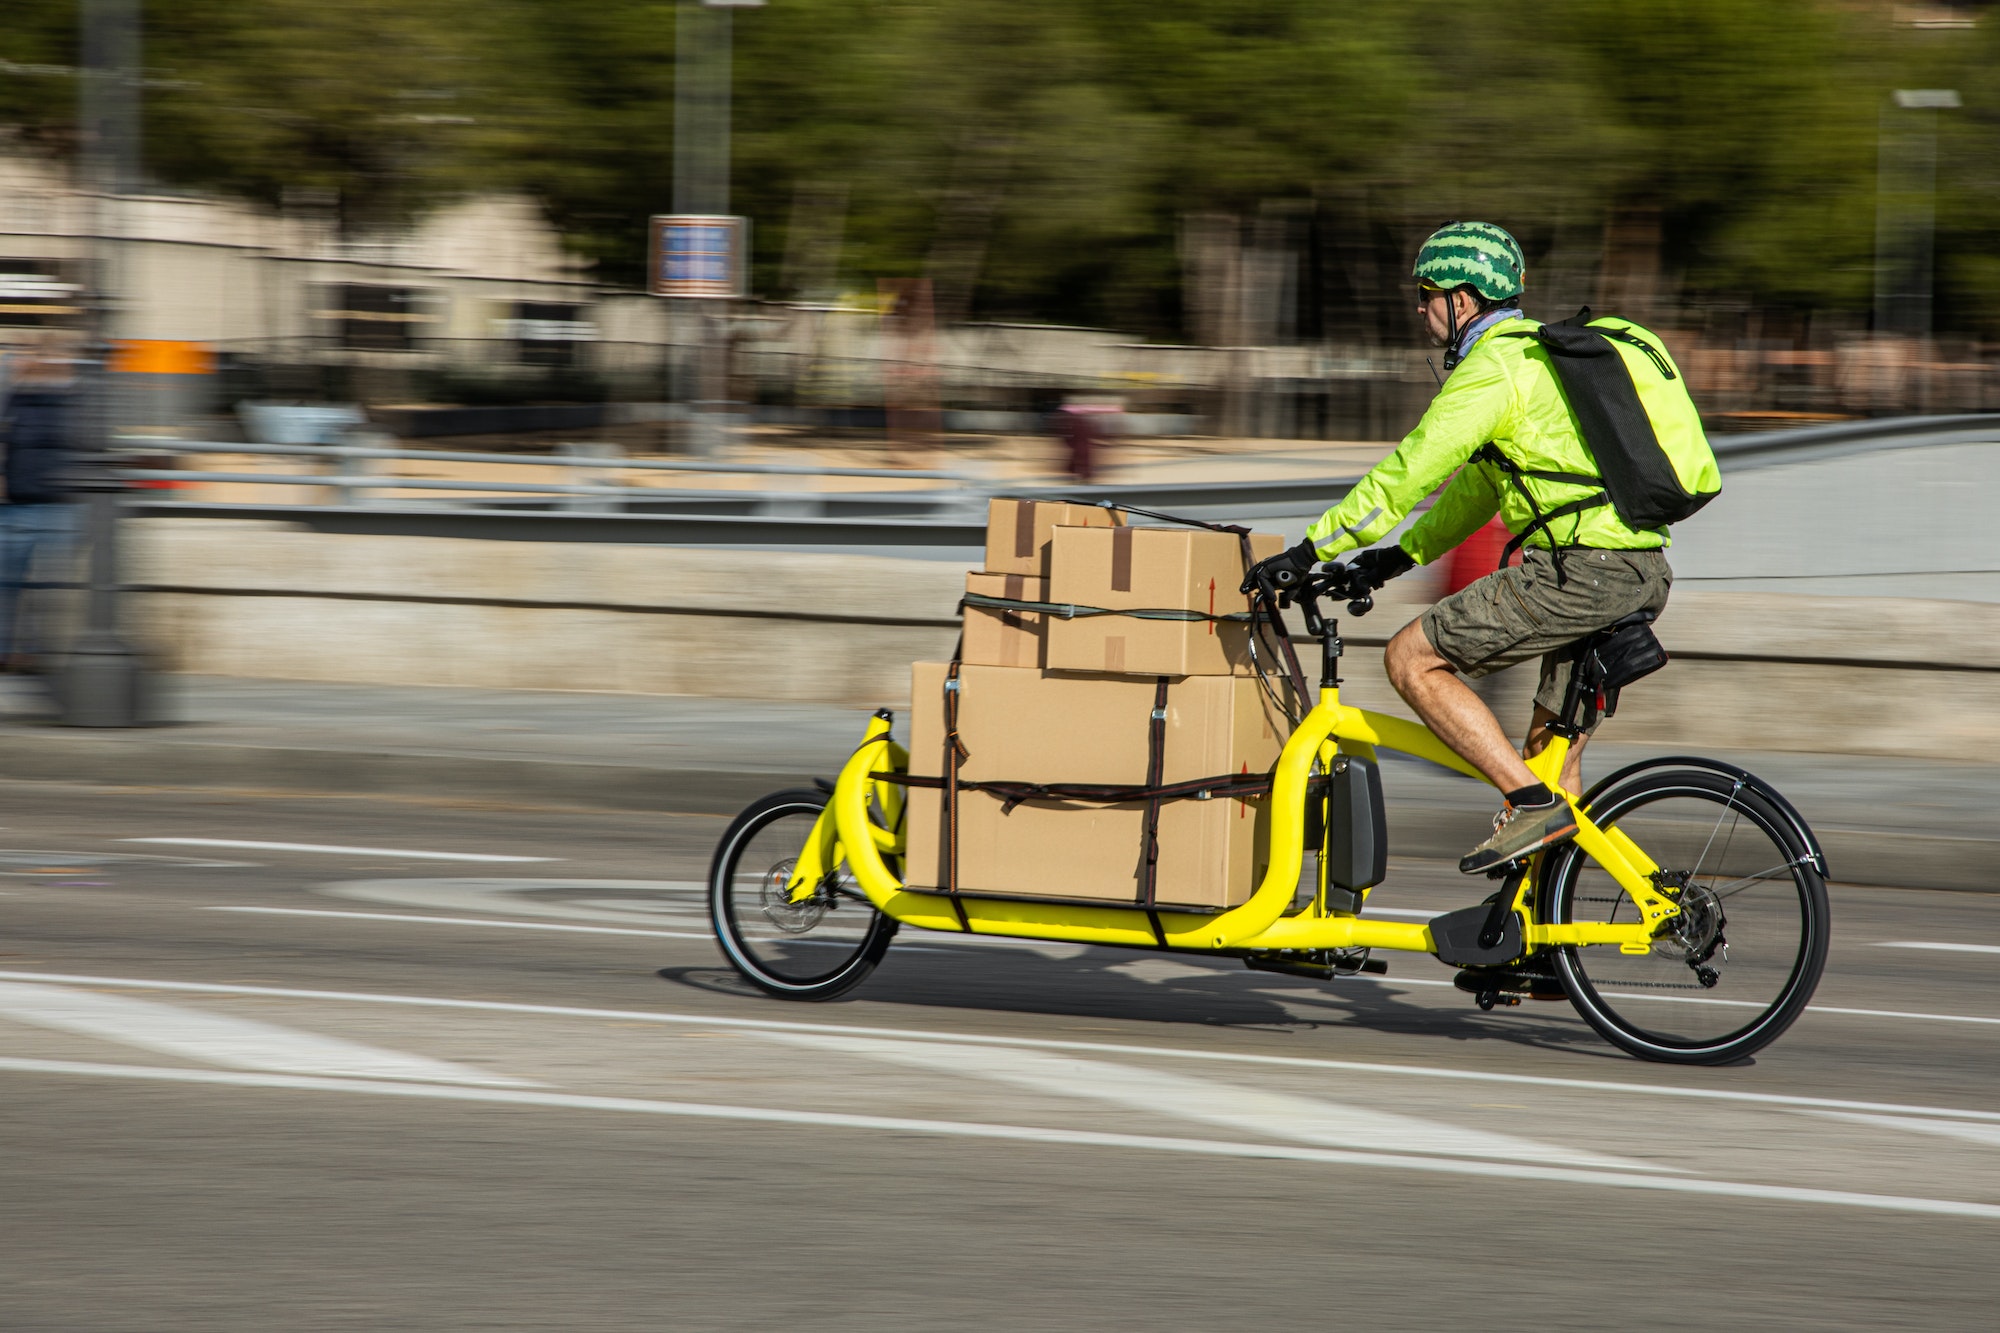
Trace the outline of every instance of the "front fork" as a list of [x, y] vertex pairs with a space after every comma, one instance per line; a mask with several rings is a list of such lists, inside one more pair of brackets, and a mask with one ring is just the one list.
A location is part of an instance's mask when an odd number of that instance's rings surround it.
[[[800, 853], [787, 886], [789, 902], [796, 904], [811, 900], [830, 887], [829, 880], [846, 858], [837, 831], [833, 804], [830, 798], [816, 821], [804, 847]], [[874, 799], [880, 804], [884, 818], [882, 827], [870, 822], [870, 834], [883, 852], [900, 853], [903, 848], [903, 817], [906, 795], [904, 788], [894, 783], [872, 783]], [[894, 715], [884, 708], [871, 715], [861, 743], [862, 747], [885, 739], [871, 768], [872, 772], [901, 771], [907, 768], [908, 752], [889, 737]]]

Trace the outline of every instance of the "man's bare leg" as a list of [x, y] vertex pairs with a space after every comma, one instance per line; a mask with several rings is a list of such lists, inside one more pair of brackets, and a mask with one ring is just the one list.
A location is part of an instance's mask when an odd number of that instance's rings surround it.
[[1430, 643], [1419, 621], [1413, 621], [1396, 634], [1385, 649], [1385, 667], [1392, 685], [1437, 737], [1470, 763], [1503, 793], [1538, 784], [1493, 714]]
[[[1583, 789], [1581, 756], [1589, 738], [1588, 733], [1579, 735], [1570, 743], [1560, 780], [1560, 786], [1571, 795], [1580, 795]], [[1555, 721], [1557, 715], [1537, 703], [1523, 755], [1530, 758], [1542, 752], [1554, 737], [1548, 726]]]

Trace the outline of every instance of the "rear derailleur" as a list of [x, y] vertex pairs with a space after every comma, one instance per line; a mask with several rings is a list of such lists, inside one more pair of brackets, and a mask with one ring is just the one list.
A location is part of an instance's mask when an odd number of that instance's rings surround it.
[[1662, 923], [1652, 945], [1656, 953], [1684, 961], [1704, 990], [1715, 987], [1721, 977], [1717, 969], [1708, 965], [1718, 952], [1727, 960], [1726, 917], [1720, 898], [1709, 887], [1693, 884], [1691, 872], [1656, 872], [1652, 878], [1656, 886], [1681, 908], [1677, 915]]

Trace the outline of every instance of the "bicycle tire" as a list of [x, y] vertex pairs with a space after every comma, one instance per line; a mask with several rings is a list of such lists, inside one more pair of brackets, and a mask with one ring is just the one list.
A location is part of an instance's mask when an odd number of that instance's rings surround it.
[[[1804, 1012], [1822, 975], [1829, 947], [1830, 902], [1812, 850], [1787, 815], [1742, 778], [1691, 768], [1648, 771], [1598, 797], [1588, 811], [1599, 827], [1644, 824], [1631, 834], [1667, 875], [1680, 878], [1684, 912], [1643, 956], [1624, 955], [1614, 946], [1558, 946], [1553, 952], [1558, 972], [1579, 1015], [1602, 1037], [1633, 1056], [1666, 1063], [1712, 1065], [1744, 1060], [1771, 1043]], [[1550, 923], [1637, 918], [1637, 910], [1580, 848], [1568, 843], [1545, 863], [1539, 900]], [[1738, 1025], [1732, 1015], [1743, 1009], [1756, 1010]], [[1700, 844], [1692, 864], [1683, 848]], [[1707, 808], [1715, 811], [1714, 824], [1705, 826]], [[1749, 955], [1730, 960], [1732, 946]]]
[[[822, 791], [801, 789], [776, 792], [749, 805], [725, 831], [711, 864], [709, 890], [710, 920], [724, 957], [741, 977], [768, 994], [793, 1001], [824, 1001], [837, 998], [864, 982], [884, 955], [900, 924], [876, 910], [853, 887], [797, 910], [779, 899], [789, 868], [829, 798]], [[814, 937], [828, 917], [842, 917], [834, 930]], [[768, 837], [782, 823], [789, 827]]]

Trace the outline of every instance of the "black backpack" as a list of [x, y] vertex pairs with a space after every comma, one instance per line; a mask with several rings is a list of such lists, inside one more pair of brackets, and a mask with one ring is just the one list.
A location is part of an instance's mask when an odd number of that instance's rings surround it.
[[[1599, 475], [1520, 469], [1489, 443], [1475, 457], [1496, 463], [1519, 483], [1521, 476], [1602, 487], [1598, 494], [1538, 516], [1530, 532], [1559, 517], [1609, 503], [1627, 526], [1639, 531], [1666, 527], [1696, 513], [1720, 492], [1720, 474], [1685, 386], [1661, 348], [1627, 321], [1592, 320], [1588, 306], [1569, 319], [1530, 330], [1504, 330], [1500, 336], [1534, 337], [1546, 351], [1582, 437], [1596, 461]], [[1617, 343], [1639, 349], [1651, 366], [1644, 394]], [[1695, 477], [1695, 490], [1686, 488], [1675, 465], [1677, 457]], [[1652, 398], [1655, 411], [1649, 412], [1643, 398]]]

